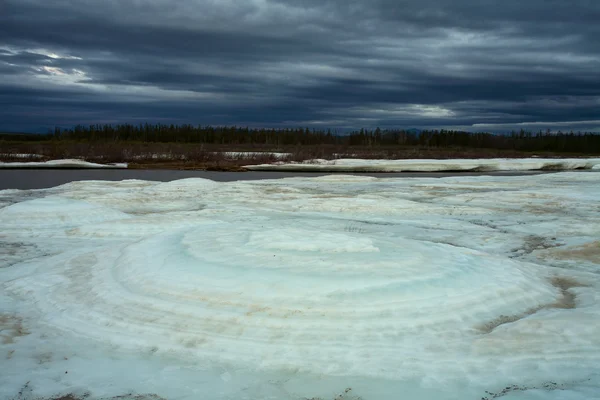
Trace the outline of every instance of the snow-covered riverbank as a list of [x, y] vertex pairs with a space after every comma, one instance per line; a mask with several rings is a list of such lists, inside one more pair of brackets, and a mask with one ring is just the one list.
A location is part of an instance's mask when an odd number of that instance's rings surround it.
[[73, 159], [60, 159], [56, 160], [52, 160], [43, 162], [0, 162], [0, 168], [16, 168], [20, 169], [27, 168], [71, 169], [90, 169], [109, 168], [114, 169], [116, 168], [121, 169], [129, 167], [127, 163], [101, 164], [88, 162], [83, 160]]
[[310, 160], [300, 163], [291, 163], [279, 162], [268, 164], [250, 165], [243, 167], [250, 170], [277, 171], [308, 171], [331, 172], [432, 172], [455, 171], [519, 171], [542, 170], [567, 170], [600, 168], [600, 158], [569, 158], [559, 159], [526, 158], [522, 159], [453, 159], [445, 160], [409, 159], [405, 160], [363, 159]]

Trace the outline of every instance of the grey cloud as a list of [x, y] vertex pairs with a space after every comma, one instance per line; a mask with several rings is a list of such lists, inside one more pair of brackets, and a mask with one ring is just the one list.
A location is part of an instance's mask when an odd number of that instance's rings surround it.
[[506, 130], [524, 123], [544, 122], [558, 126], [597, 127], [600, 116], [600, 34], [600, 2], [583, 0], [569, 2], [540, 0], [520, 1], [463, 0], [447, 1], [398, 0], [350, 1], [285, 0], [221, 2], [198, 0], [107, 1], [79, 0], [4, 0], [0, 14], [0, 98], [2, 105], [0, 129], [36, 129], [41, 126], [102, 122], [170, 121], [180, 123], [241, 124], [267, 126], [303, 125], [357, 128], [362, 126], [443, 127], [475, 128], [484, 123], [492, 129]]

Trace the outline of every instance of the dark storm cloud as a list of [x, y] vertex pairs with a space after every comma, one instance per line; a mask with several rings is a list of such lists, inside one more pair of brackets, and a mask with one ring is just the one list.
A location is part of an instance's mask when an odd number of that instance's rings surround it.
[[183, 1], [153, 0], [140, 1], [126, 0], [4, 0], [0, 7], [0, 129], [31, 130], [43, 126], [66, 125], [79, 123], [160, 121], [177, 123], [230, 124], [262, 126], [401, 127], [454, 127], [502, 131], [521, 127], [536, 129], [600, 129], [600, 10], [600, 2], [584, 0], [564, 1], [419, 0], [331, 1], [303, 0]]

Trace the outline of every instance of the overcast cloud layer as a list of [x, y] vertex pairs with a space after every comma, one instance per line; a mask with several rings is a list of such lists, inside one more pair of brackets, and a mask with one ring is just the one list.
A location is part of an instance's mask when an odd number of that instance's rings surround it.
[[441, 127], [502, 132], [513, 129], [600, 130], [600, 0], [432, 0], [332, 0], [0, 0], [0, 130], [43, 131], [46, 127], [96, 123], [148, 122], [266, 126], [294, 126], [351, 128], [370, 127]]

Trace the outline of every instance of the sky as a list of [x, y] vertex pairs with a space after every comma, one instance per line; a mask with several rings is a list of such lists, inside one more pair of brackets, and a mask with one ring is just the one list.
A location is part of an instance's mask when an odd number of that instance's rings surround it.
[[102, 123], [181, 123], [262, 127], [296, 127], [349, 129], [382, 127], [462, 129], [472, 131], [550, 130], [600, 131], [600, 0], [583, 0], [191, 0], [0, 0], [0, 131], [43, 132], [52, 127]]

